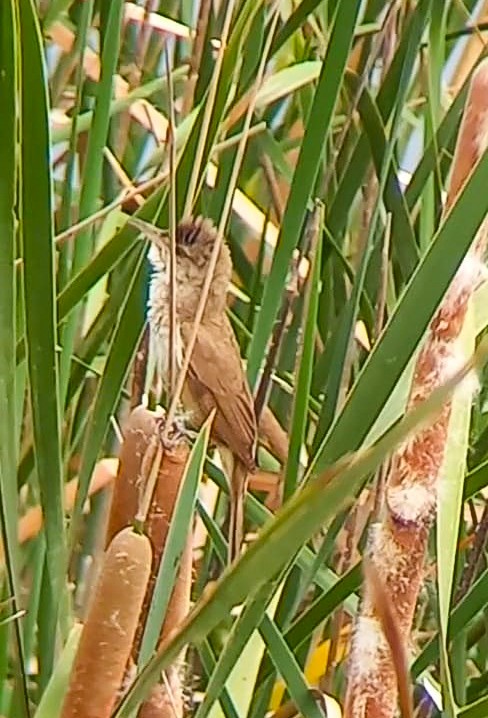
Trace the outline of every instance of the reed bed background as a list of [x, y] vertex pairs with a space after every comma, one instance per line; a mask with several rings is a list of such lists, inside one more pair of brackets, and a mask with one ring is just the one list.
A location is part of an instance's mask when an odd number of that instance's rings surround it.
[[[427, 0], [363, 0], [123, 2], [119, 0], [3, 0], [0, 5], [0, 503], [2, 534], [2, 612], [0, 628], [0, 716], [150, 716], [207, 718], [324, 717], [456, 716], [482, 718], [488, 716], [487, 535], [488, 435], [484, 336], [488, 322], [486, 255], [488, 196], [488, 66], [485, 61], [488, 3]], [[232, 568], [225, 570], [227, 486], [218, 456], [209, 450], [211, 418], [193, 440], [174, 432], [171, 450], [158, 441], [163, 424], [144, 324], [148, 280], [147, 245], [126, 219], [131, 214], [164, 228], [191, 211], [224, 226], [236, 269], [228, 307], [256, 401], [263, 406], [258, 470], [246, 502], [247, 550]]]

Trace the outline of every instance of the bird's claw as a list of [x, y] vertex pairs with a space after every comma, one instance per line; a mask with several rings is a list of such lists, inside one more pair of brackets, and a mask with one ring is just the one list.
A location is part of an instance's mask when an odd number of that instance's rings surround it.
[[177, 415], [173, 421], [171, 427], [167, 428], [166, 423], [166, 414], [164, 412], [156, 418], [157, 426], [162, 445], [165, 450], [172, 451], [178, 444], [192, 436], [192, 432], [188, 428], [186, 424], [184, 415]]

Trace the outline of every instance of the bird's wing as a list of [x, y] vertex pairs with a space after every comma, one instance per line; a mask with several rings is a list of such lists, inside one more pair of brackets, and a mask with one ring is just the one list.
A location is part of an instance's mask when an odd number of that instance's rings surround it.
[[[253, 401], [241, 362], [239, 348], [228, 319], [225, 315], [212, 322], [206, 322], [200, 325], [192, 355], [187, 379], [190, 391], [195, 401], [208, 411], [215, 407], [214, 434], [216, 438], [226, 445], [244, 464], [250, 470], [255, 469], [255, 456], [257, 437], [257, 427]], [[181, 326], [184, 343], [187, 343], [193, 326], [189, 324]]]

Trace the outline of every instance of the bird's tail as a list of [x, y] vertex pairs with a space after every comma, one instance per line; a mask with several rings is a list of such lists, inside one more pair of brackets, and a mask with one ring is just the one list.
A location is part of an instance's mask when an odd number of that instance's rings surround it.
[[245, 465], [241, 461], [236, 458], [233, 467], [230, 488], [230, 509], [228, 545], [229, 543], [228, 555], [229, 563], [231, 563], [239, 556], [243, 542], [244, 532], [244, 503], [247, 490], [248, 476], [248, 471]]

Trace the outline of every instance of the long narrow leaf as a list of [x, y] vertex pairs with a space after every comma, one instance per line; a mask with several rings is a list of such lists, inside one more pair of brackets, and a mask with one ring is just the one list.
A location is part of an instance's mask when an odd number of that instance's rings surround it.
[[176, 577], [181, 556], [188, 538], [188, 531], [192, 521], [198, 489], [203, 470], [203, 466], [207, 450], [213, 417], [211, 414], [201, 428], [187, 463], [172, 517], [155, 584], [152, 599], [143, 634], [139, 655], [139, 662], [141, 666], [145, 664], [156, 648], [162, 624], [171, 595]]
[[278, 310], [289, 264], [293, 251], [297, 245], [305, 219], [305, 215], [322, 159], [336, 101], [339, 93], [341, 80], [351, 44], [361, 4], [357, 3], [352, 6], [344, 0], [338, 1], [334, 24], [320, 75], [295, 172], [282, 223], [280, 237], [262, 301], [267, 310], [259, 314], [249, 349], [247, 371], [251, 386], [255, 384], [265, 351]]
[[24, 293], [26, 337], [35, 458], [45, 524], [47, 547], [47, 563], [51, 593], [50, 619], [52, 634], [56, 626], [58, 606], [65, 580], [66, 556], [63, 506], [61, 452], [61, 437], [58, 400], [58, 379], [56, 349], [55, 284], [52, 206], [52, 183], [50, 163], [50, 141], [46, 79], [41, 38], [34, 6], [30, 0], [22, 0], [19, 5], [20, 13], [20, 40], [22, 48], [21, 94], [22, 100], [21, 126], [22, 168], [21, 224], [24, 267]]

